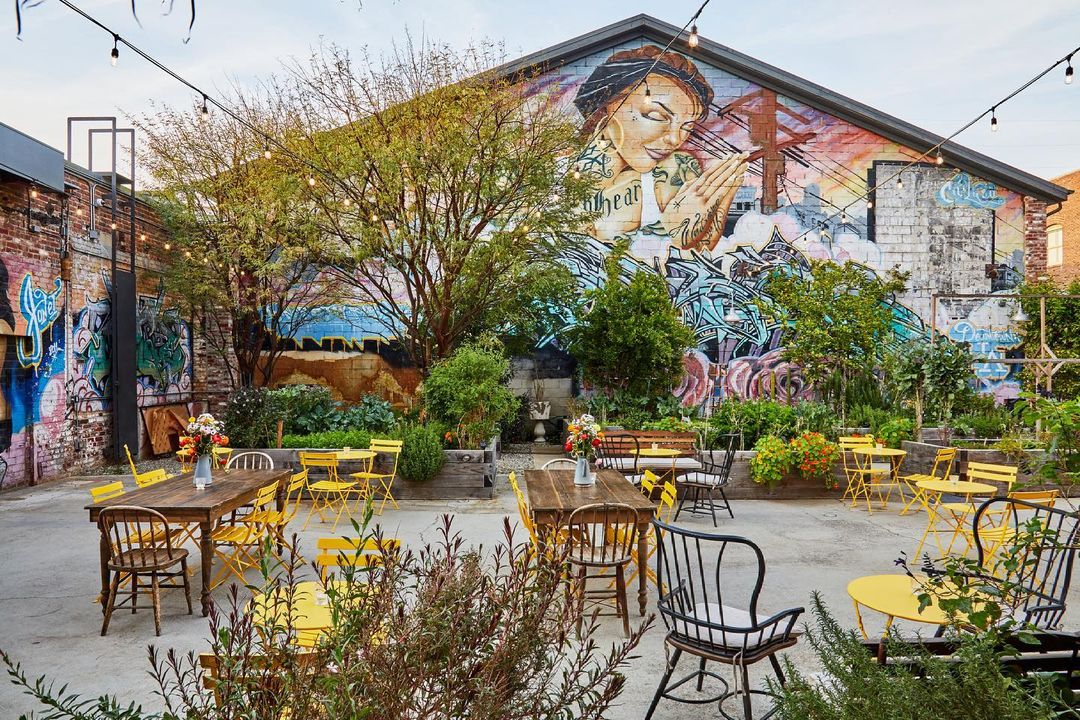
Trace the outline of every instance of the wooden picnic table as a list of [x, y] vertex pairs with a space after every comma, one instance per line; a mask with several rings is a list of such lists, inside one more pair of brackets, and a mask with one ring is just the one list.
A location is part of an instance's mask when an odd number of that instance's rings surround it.
[[[557, 528], [567, 523], [572, 512], [580, 507], [597, 503], [621, 503], [631, 506], [637, 513], [638, 538], [637, 547], [638, 558], [648, 558], [648, 536], [656, 507], [655, 503], [648, 499], [617, 470], [601, 469], [596, 471], [596, 483], [590, 486], [575, 486], [573, 470], [526, 470], [524, 474], [530, 510], [537, 527]], [[644, 616], [647, 598], [646, 571], [638, 572], [638, 601], [640, 614]]]
[[[207, 616], [212, 605], [210, 590], [213, 553], [211, 534], [220, 519], [247, 504], [254, 499], [258, 490], [276, 480], [278, 484], [277, 508], [284, 509], [284, 489], [290, 476], [290, 469], [269, 470], [232, 469], [227, 471], [214, 469], [212, 473], [213, 483], [203, 489], [193, 487], [193, 473], [189, 472], [133, 491], [112, 499], [86, 505], [91, 523], [96, 523], [101, 509], [113, 506], [136, 506], [158, 511], [171, 523], [185, 524], [198, 523], [200, 528], [201, 577], [202, 581], [201, 598], [202, 615]], [[107, 565], [110, 550], [108, 538], [102, 535], [100, 542], [102, 597], [108, 597], [110, 574]]]

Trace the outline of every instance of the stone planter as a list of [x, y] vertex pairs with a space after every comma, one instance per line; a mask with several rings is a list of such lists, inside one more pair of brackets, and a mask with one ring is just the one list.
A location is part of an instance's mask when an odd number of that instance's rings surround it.
[[[445, 450], [446, 461], [439, 474], [430, 481], [422, 483], [412, 482], [398, 476], [394, 481], [393, 492], [396, 499], [446, 499], [489, 498], [493, 496], [498, 443], [493, 438], [487, 447], [479, 450]], [[276, 468], [286, 467], [296, 471], [300, 469], [299, 452], [333, 452], [341, 448], [256, 448], [273, 458]], [[340, 472], [343, 478], [349, 473], [362, 469], [364, 463], [359, 461], [343, 462]], [[248, 449], [236, 448], [234, 454]]]

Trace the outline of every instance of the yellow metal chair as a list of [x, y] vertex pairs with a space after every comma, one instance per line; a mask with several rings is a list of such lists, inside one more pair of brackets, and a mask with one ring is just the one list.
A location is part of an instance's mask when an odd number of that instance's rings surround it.
[[[242, 517], [243, 522], [263, 524], [269, 534], [273, 536], [277, 544], [283, 544], [287, 541], [286, 534], [287, 525], [298, 515], [302, 492], [308, 482], [308, 472], [306, 469], [296, 473], [292, 474], [286, 486], [284, 503], [281, 510], [269, 507], [259, 510], [254, 510]], [[275, 556], [282, 559], [280, 552], [275, 552]]]
[[258, 555], [261, 543], [270, 536], [267, 525], [260, 520], [277, 498], [278, 482], [273, 482], [259, 489], [252, 504], [253, 510], [247, 515], [239, 517], [233, 523], [220, 525], [212, 531], [211, 536], [215, 555], [223, 564], [211, 581], [211, 588], [217, 587], [231, 576], [235, 576], [241, 584], [246, 583], [245, 574], [248, 569], [258, 567]]
[[646, 497], [651, 499], [651, 497], [659, 480], [658, 476], [650, 470], [646, 469], [642, 475], [639, 487], [642, 494]]
[[349, 512], [349, 495], [354, 489], [357, 483], [341, 481], [338, 474], [338, 462], [336, 453], [316, 452], [300, 452], [299, 456], [301, 467], [310, 473], [313, 468], [326, 472], [326, 479], [314, 481], [308, 476], [307, 488], [312, 500], [312, 504], [303, 527], [306, 530], [313, 516], [317, 513], [321, 522], [327, 522], [323, 512], [329, 512], [334, 515], [333, 529], [337, 528], [341, 515]]
[[[634, 570], [627, 579], [626, 583], [629, 587], [642, 569], [646, 574], [647, 579], [656, 584], [658, 580], [654, 569], [649, 562], [655, 554], [658, 546], [658, 538], [656, 533], [661, 531], [654, 524], [653, 531], [648, 534], [648, 547], [647, 554], [643, 562], [635, 550], [633, 557]], [[677, 500], [677, 489], [674, 483], [669, 480], [662, 486], [659, 502], [654, 513], [654, 517], [664, 523], [671, 523]]]
[[[1001, 510], [988, 510], [983, 513], [978, 533], [984, 551], [983, 562], [984, 567], [992, 567], [996, 552], [1022, 530], [1012, 524], [1014, 514], [1008, 507], [1003, 505]], [[1037, 491], [1015, 491], [1008, 494], [1008, 499], [1021, 501], [1043, 508], [1054, 508], [1059, 496], [1059, 489]], [[975, 532], [971, 524], [964, 524], [962, 531], [968, 549], [975, 547]], [[1015, 518], [1022, 525], [1027, 519], [1023, 517]]]
[[[900, 514], [906, 514], [909, 509], [917, 503], [921, 506], [926, 506], [928, 502], [925, 492], [917, 486], [917, 482], [928, 481], [941, 481], [949, 478], [957, 453], [957, 449], [952, 447], [938, 449], [929, 474], [913, 474], [900, 476], [900, 480], [911, 493], [911, 498], [905, 504]], [[903, 499], [903, 493], [901, 489], [901, 496]]]
[[180, 464], [180, 469], [181, 473], [192, 471], [194, 467], [195, 459], [194, 452], [189, 448], [182, 448], [174, 452]]
[[329, 580], [334, 569], [343, 567], [364, 568], [383, 564], [385, 555], [399, 552], [401, 545], [400, 540], [393, 538], [370, 538], [366, 540], [346, 537], [324, 537], [316, 539], [318, 552], [314, 563], [319, 569], [321, 578], [325, 583]]
[[121, 481], [114, 482], [90, 488], [89, 492], [94, 503], [110, 499], [124, 495], [126, 491]]
[[869, 506], [869, 490], [866, 474], [880, 471], [865, 467], [852, 451], [858, 448], [868, 448], [874, 446], [874, 438], [871, 434], [863, 436], [841, 436], [838, 440], [844, 472], [847, 479], [847, 485], [841, 501], [850, 500], [851, 507], [855, 506], [861, 497], [865, 497]]
[[132, 455], [127, 444], [125, 442], [124, 446], [124, 450], [132, 472], [133, 476], [136, 477], [138, 476], [138, 472]]
[[212, 465], [219, 470], [227, 467], [234, 448], [229, 447], [215, 446], [212, 451]]
[[369, 450], [379, 455], [387, 455], [391, 457], [389, 472], [374, 473], [374, 459], [370, 461], [367, 470], [349, 474], [351, 478], [355, 478], [359, 481], [360, 487], [354, 512], [358, 511], [360, 502], [370, 497], [380, 497], [380, 502], [375, 514], [381, 515], [387, 503], [391, 503], [395, 509], [400, 509], [398, 504], [392, 493], [392, 488], [399, 458], [403, 445], [403, 440], [374, 439], [370, 441]]
[[[967, 462], [966, 477], [968, 481], [989, 484], [999, 488], [998, 496], [1010, 496], [1018, 475], [1019, 467], [989, 463]], [[965, 537], [964, 532], [969, 520], [975, 513], [980, 503], [959, 501], [938, 504], [938, 513], [945, 512], [947, 521], [955, 527], [946, 552], [951, 552], [955, 541], [960, 537]], [[964, 551], [964, 555], [975, 546], [969, 543]]]
[[164, 469], [160, 468], [142, 473], [135, 473], [135, 483], [140, 488], [145, 488], [163, 481], [169, 479], [169, 476]]

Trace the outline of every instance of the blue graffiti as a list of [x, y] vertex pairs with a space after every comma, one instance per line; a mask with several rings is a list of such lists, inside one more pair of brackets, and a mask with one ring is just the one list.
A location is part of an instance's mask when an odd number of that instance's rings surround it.
[[[365, 339], [387, 342], [399, 336], [398, 325], [392, 315], [377, 305], [347, 305], [339, 304], [331, 306], [286, 308], [279, 322], [283, 337], [290, 338], [301, 348], [308, 343], [321, 347], [325, 345], [342, 350], [362, 350]], [[277, 308], [268, 308], [268, 314], [275, 312]]]
[[29, 352], [24, 349], [24, 342], [17, 345], [17, 357], [22, 367], [35, 367], [43, 360], [43, 335], [53, 324], [59, 316], [61, 305], [59, 301], [62, 289], [62, 281], [58, 278], [54, 279], [55, 288], [51, 293], [34, 287], [31, 275], [27, 274], [23, 279], [20, 291], [20, 309], [27, 322], [27, 334], [30, 344]]
[[[1018, 334], [1009, 329], [997, 330], [977, 327], [967, 320], [960, 320], [949, 329], [948, 335], [953, 341], [969, 343], [973, 356], [978, 358], [995, 359], [1004, 359], [1006, 351], [1020, 347], [1022, 340]], [[991, 388], [1007, 380], [1012, 370], [1010, 364], [995, 362], [982, 362], [974, 364], [975, 375], [984, 387]]]
[[991, 182], [974, 182], [968, 173], [960, 172], [944, 184], [937, 193], [937, 202], [946, 207], [969, 207], [977, 209], [998, 209], [1005, 203], [1005, 199], [997, 194], [997, 187]]

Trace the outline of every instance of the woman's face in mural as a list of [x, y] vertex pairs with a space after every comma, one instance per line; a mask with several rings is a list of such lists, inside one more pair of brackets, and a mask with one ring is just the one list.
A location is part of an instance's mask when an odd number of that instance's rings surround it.
[[610, 151], [619, 156], [630, 168], [639, 173], [649, 173], [665, 158], [686, 142], [702, 109], [699, 100], [680, 83], [664, 75], [651, 74], [629, 94], [620, 105], [618, 100], [611, 103], [612, 113], [604, 130], [604, 136], [611, 144]]

